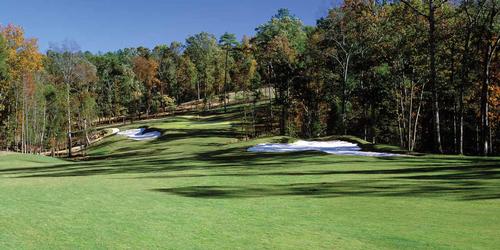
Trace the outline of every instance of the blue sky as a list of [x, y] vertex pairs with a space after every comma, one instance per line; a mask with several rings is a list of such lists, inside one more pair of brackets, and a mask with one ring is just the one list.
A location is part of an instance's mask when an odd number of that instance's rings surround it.
[[97, 52], [113, 51], [121, 48], [142, 46], [153, 47], [158, 44], [167, 44], [173, 41], [184, 41], [187, 36], [203, 31], [209, 32], [219, 36], [226, 31], [234, 33], [240, 38], [245, 34], [252, 35], [256, 27], [270, 19], [279, 8], [288, 8], [308, 25], [314, 25], [316, 20], [325, 15], [327, 10], [336, 0], [186, 0], [0, 0], [0, 23], [4, 25], [8, 23], [14, 23], [23, 27], [28, 37], [38, 38], [41, 50], [45, 51], [48, 47], [50, 42], [60, 42], [66, 39], [76, 41], [82, 49]]

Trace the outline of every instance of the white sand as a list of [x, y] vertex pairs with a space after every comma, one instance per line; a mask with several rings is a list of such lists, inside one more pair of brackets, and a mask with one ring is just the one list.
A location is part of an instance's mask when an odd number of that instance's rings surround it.
[[137, 129], [133, 129], [120, 132], [117, 133], [117, 135], [120, 135], [128, 137], [130, 139], [138, 141], [149, 140], [151, 140], [159, 138], [161, 135], [162, 134], [158, 131], [153, 131], [145, 133], [144, 134], [145, 129], [144, 128], [141, 128]]
[[290, 144], [286, 143], [268, 144], [259, 144], [255, 146], [246, 149], [251, 152], [286, 152], [309, 151], [321, 151], [330, 154], [342, 155], [365, 156], [384, 157], [403, 156], [399, 154], [384, 153], [380, 152], [373, 152], [361, 151], [361, 148], [356, 144], [344, 141], [306, 141], [300, 140]]

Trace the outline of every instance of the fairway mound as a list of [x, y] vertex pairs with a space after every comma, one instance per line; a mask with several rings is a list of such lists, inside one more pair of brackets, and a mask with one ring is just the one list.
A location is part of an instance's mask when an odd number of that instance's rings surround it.
[[162, 134], [158, 131], [153, 131], [147, 132], [145, 133], [146, 128], [138, 128], [140, 129], [135, 129], [127, 130], [120, 132], [117, 133], [117, 135], [120, 135], [128, 137], [130, 139], [138, 141], [147, 140], [151, 140], [159, 138]]
[[403, 155], [389, 153], [361, 151], [361, 148], [356, 144], [350, 142], [342, 141], [334, 140], [336, 141], [306, 141], [300, 140], [293, 143], [269, 143], [259, 144], [255, 146], [246, 149], [250, 152], [287, 152], [310, 151], [319, 151], [324, 152], [330, 154], [342, 155], [363, 156], [386, 157], [402, 156]]

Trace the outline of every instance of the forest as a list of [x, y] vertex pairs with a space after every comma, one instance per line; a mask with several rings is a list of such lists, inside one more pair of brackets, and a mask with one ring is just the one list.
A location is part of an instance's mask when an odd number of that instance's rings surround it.
[[172, 112], [184, 103], [197, 101], [197, 112], [208, 111], [215, 106], [224, 107], [231, 101], [242, 103], [241, 112], [245, 114], [241, 122], [245, 127], [245, 139], [271, 135], [288, 135], [305, 139], [333, 135], [354, 135], [371, 142], [397, 145], [409, 152], [429, 152], [441, 154], [499, 155], [500, 148], [500, 0], [423, 1], [411, 0], [392, 1], [346, 0], [340, 6], [333, 8], [313, 26], [308, 26], [287, 9], [281, 9], [269, 20], [255, 28], [255, 34], [238, 38], [229, 31], [220, 37], [204, 32], [192, 35], [184, 41], [153, 47], [125, 48], [114, 52], [94, 53], [83, 51], [76, 42], [68, 40], [54, 44], [45, 52], [40, 52], [36, 38], [27, 37], [22, 27], [12, 24], [0, 25], [0, 150], [34, 154], [90, 144], [98, 126], [107, 121], [130, 122]]

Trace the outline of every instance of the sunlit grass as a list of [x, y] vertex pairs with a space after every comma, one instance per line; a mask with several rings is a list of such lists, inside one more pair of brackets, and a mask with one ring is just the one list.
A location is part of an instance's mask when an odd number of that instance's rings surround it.
[[158, 140], [137, 142], [118, 136], [110, 137], [87, 151], [88, 158], [70, 162], [46, 157], [11, 154], [0, 156], [0, 249], [34, 248], [55, 249], [81, 248], [102, 249], [115, 248], [230, 249], [283, 248], [310, 249], [361, 248], [365, 249], [380, 248], [496, 248], [500, 243], [498, 235], [500, 228], [500, 158], [491, 158], [425, 155], [427, 156], [382, 158], [327, 155], [319, 152], [275, 153], [248, 153], [245, 149], [257, 143], [294, 140], [287, 137], [270, 137], [247, 141], [239, 140], [239, 128], [234, 124], [233, 114], [212, 116], [187, 116], [130, 124], [120, 129], [144, 126], [162, 131], [162, 137]]

